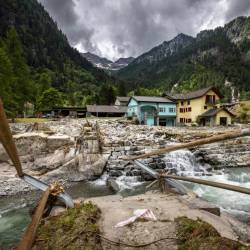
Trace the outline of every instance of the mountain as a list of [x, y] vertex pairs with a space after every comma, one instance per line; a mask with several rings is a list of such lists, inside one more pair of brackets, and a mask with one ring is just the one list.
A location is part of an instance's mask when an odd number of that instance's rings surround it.
[[88, 52], [86, 53], [81, 53], [81, 55], [94, 65], [99, 68], [104, 69], [110, 69], [111, 66], [113, 62], [112, 61], [107, 59], [103, 57], [100, 57], [92, 53]]
[[135, 59], [133, 57], [123, 58], [119, 58], [118, 60], [114, 62], [103, 57], [100, 57], [92, 53], [88, 52], [86, 53], [81, 53], [83, 57], [84, 57], [90, 62], [97, 67], [103, 69], [110, 71], [117, 70], [119, 70], [125, 67]]
[[[98, 98], [102, 85], [111, 85], [115, 86], [116, 82], [114, 78], [110, 77], [106, 72], [93, 66], [89, 61], [82, 57], [78, 51], [70, 46], [66, 36], [58, 29], [57, 25], [40, 3], [35, 0], [0, 0], [0, 54], [8, 64], [8, 68], [9, 72], [13, 72], [13, 76], [10, 80], [10, 73], [5, 75], [5, 92], [8, 93], [9, 100], [16, 99], [17, 101], [16, 106], [21, 106], [21, 110], [25, 102], [29, 101], [38, 107], [39, 98], [43, 95], [43, 92], [51, 88], [55, 88], [62, 97], [63, 105], [84, 105], [87, 103], [99, 103]], [[15, 73], [20, 66], [16, 63], [17, 59], [22, 61], [23, 68], [25, 68], [25, 77], [18, 86], [14, 84]], [[26, 92], [19, 95], [23, 90], [21, 83], [29, 82], [30, 84]], [[4, 65], [0, 69], [0, 79], [2, 73], [8, 71]], [[16, 54], [13, 52], [16, 48], [14, 41], [18, 46], [18, 50]], [[8, 86], [12, 81], [13, 88]], [[16, 91], [17, 86], [20, 91]], [[16, 93], [16, 98], [13, 97]]]
[[134, 60], [134, 57], [130, 57], [126, 58], [120, 58], [114, 62], [112, 66], [113, 70], [119, 70], [125, 67], [129, 64]]
[[[117, 75], [122, 79], [129, 81], [130, 90], [138, 86], [150, 88], [163, 88], [169, 91], [174, 90], [178, 91], [198, 89], [210, 85], [214, 85], [222, 89], [222, 90], [228, 98], [231, 86], [236, 87], [235, 95], [238, 91], [243, 95], [250, 95], [250, 17], [238, 17], [224, 26], [211, 30], [202, 31], [195, 37], [180, 34], [170, 41], [165, 41], [161, 44], [136, 58], [127, 66], [120, 70]], [[224, 84], [229, 81], [232, 85]]]

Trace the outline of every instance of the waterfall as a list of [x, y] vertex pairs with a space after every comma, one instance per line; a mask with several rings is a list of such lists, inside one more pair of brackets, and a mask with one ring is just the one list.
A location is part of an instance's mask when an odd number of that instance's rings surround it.
[[175, 170], [176, 175], [189, 176], [200, 176], [204, 175], [209, 174], [207, 170], [208, 166], [210, 169], [210, 166], [206, 165], [207, 167], [206, 169], [205, 166], [201, 166], [197, 161], [193, 153], [188, 150], [177, 150], [179, 151], [174, 151], [166, 154], [164, 158], [163, 159], [166, 164], [166, 169], [173, 170]]

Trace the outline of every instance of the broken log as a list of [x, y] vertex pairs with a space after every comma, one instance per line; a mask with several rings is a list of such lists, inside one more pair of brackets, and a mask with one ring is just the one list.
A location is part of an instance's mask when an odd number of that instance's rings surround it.
[[165, 175], [164, 173], [164, 177], [166, 178], [170, 178], [171, 179], [185, 181], [200, 184], [208, 186], [216, 187], [217, 188], [226, 189], [226, 190], [238, 192], [250, 195], [250, 189], [248, 188], [243, 187], [239, 186], [232, 185], [224, 183], [217, 182], [201, 179], [190, 177], [181, 176], [169, 175]]
[[32, 215], [32, 220], [28, 227], [27, 228], [21, 241], [18, 247], [17, 246], [17, 250], [27, 250], [31, 249], [35, 238], [36, 232], [38, 227], [48, 200], [50, 193], [50, 188], [48, 188], [43, 194], [33, 216]]
[[187, 143], [183, 143], [169, 146], [158, 150], [152, 150], [151, 152], [135, 156], [129, 157], [122, 157], [123, 160], [133, 160], [146, 158], [152, 156], [159, 155], [178, 150], [183, 149], [187, 149], [206, 144], [208, 144], [225, 140], [234, 139], [240, 137], [246, 136], [250, 136], [250, 129], [245, 129], [247, 130], [242, 130], [234, 132], [226, 133], [219, 135], [217, 135], [203, 139], [195, 140], [197, 141], [192, 141]]
[[1, 98], [0, 99], [0, 140], [2, 143], [6, 151], [13, 163], [19, 177], [21, 177], [24, 175], [22, 169], [20, 160], [18, 154], [16, 146], [14, 142], [12, 134], [8, 123], [7, 118], [4, 111], [3, 104]]

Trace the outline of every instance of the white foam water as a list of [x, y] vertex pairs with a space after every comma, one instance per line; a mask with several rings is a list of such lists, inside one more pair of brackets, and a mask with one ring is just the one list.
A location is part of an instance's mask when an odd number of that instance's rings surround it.
[[127, 176], [123, 175], [121, 176], [116, 179], [116, 183], [118, 184], [120, 191], [123, 191], [127, 189], [133, 189], [138, 186], [143, 184], [142, 183], [144, 182], [138, 181], [138, 177], [136, 176]]
[[[250, 202], [249, 195], [217, 188], [201, 185], [193, 184], [192, 187], [193, 191], [206, 200], [218, 205], [223, 209], [234, 215], [240, 219], [250, 223]], [[217, 175], [202, 177], [204, 179], [210, 180], [223, 183], [250, 188], [250, 183], [249, 179], [250, 175], [250, 168], [242, 168], [238, 169], [230, 169], [229, 172], [223, 175]]]
[[90, 182], [93, 184], [99, 186], [106, 185], [107, 180], [109, 176], [107, 173], [108, 172], [104, 172], [100, 178], [96, 179], [97, 180]]
[[174, 151], [166, 154], [164, 158], [162, 159], [166, 162], [167, 168], [172, 168], [176, 170], [178, 175], [193, 176], [199, 176], [207, 174], [207, 173], [206, 169], [197, 162], [195, 157], [191, 151], [187, 150], [177, 150], [179, 151]]

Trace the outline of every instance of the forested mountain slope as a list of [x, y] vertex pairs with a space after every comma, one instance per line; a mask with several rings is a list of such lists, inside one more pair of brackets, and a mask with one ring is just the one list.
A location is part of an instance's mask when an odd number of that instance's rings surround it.
[[225, 81], [230, 82], [241, 92], [243, 98], [250, 98], [250, 21], [250, 17], [239, 17], [222, 27], [219, 27], [213, 30], [206, 30], [199, 33], [195, 38], [182, 34], [179, 35], [172, 40], [165, 42], [140, 56], [127, 66], [118, 72], [119, 78], [130, 81], [130, 88], [132, 89], [139, 85], [139, 86], [151, 88], [163, 88], [169, 91], [175, 86], [175, 91], [181, 91], [198, 89], [210, 85], [214, 85], [221, 88], [224, 93], [229, 97], [229, 92], [230, 84], [225, 85]]
[[24, 108], [24, 104], [28, 101], [35, 104], [37, 109], [48, 108], [50, 103], [45, 104], [42, 98], [45, 91], [52, 91], [58, 98], [58, 102], [53, 103], [53, 105], [61, 104], [68, 105], [84, 105], [87, 103], [97, 103], [100, 101], [108, 102], [110, 100], [99, 100], [99, 93], [101, 89], [106, 87], [115, 86], [115, 80], [109, 76], [103, 71], [94, 67], [93, 65], [80, 55], [78, 51], [70, 46], [66, 37], [58, 28], [56, 24], [46, 11], [42, 5], [35, 0], [0, 0], [0, 37], [1, 41], [0, 46], [0, 95], [4, 100], [6, 108], [11, 112], [17, 111], [22, 112]]

